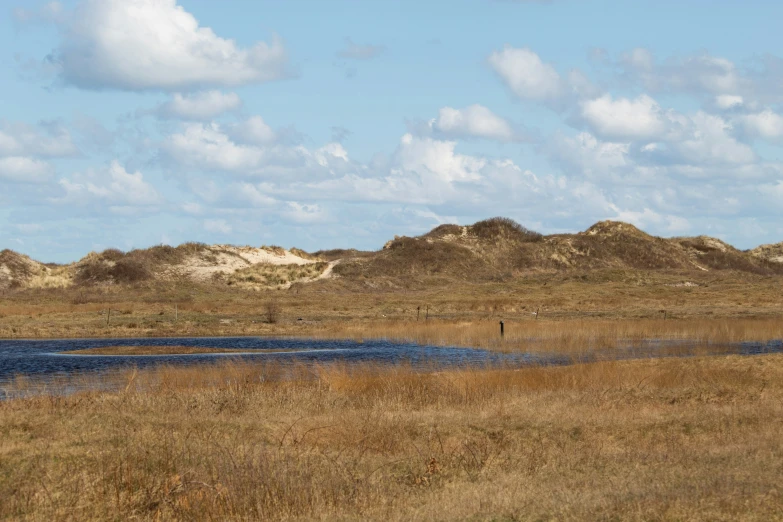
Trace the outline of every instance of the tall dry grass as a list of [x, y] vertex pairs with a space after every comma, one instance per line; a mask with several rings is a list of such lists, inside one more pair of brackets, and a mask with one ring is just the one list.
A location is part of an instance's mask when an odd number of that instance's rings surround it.
[[783, 319], [736, 319], [735, 318], [674, 320], [652, 319], [620, 320], [540, 320], [504, 321], [504, 336], [500, 335], [499, 321], [410, 321], [381, 321], [362, 323], [337, 324], [316, 333], [320, 337], [367, 339], [383, 339], [427, 345], [473, 347], [493, 350], [566, 355], [604, 354], [612, 356], [622, 352], [643, 352], [653, 350], [657, 353], [678, 353], [679, 348], [713, 351], [742, 342], [760, 342], [783, 339]]
[[565, 367], [417, 372], [405, 367], [224, 364], [198, 368], [161, 368], [111, 376], [118, 391], [41, 396], [0, 402], [0, 518], [22, 520], [466, 520], [774, 520], [783, 518], [783, 498], [779, 482], [783, 461], [783, 354], [758, 357], [725, 357], [606, 362]]

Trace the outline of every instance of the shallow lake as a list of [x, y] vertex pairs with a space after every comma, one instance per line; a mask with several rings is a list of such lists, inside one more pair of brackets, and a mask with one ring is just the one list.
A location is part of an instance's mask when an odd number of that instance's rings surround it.
[[[330, 362], [335, 361], [389, 363], [409, 363], [415, 366], [426, 365], [441, 367], [511, 363], [521, 364], [534, 361], [534, 357], [526, 354], [506, 354], [466, 348], [420, 346], [416, 344], [374, 340], [360, 342], [349, 340], [325, 340], [241, 337], [231, 338], [140, 338], [122, 339], [0, 340], [0, 382], [16, 375], [69, 374], [80, 372], [111, 370], [131, 366], [140, 368], [162, 364], [201, 364], [228, 358], [248, 361], [267, 360], [310, 362]], [[183, 346], [240, 350], [242, 352], [170, 355], [68, 355], [68, 351], [111, 346]]]
[[[505, 353], [469, 348], [425, 346], [381, 340], [351, 341], [247, 337], [221, 338], [146, 338], [100, 339], [22, 340], [0, 340], [0, 385], [19, 375], [47, 378], [136, 367], [140, 368], [163, 364], [207, 364], [228, 358], [249, 361], [314, 362], [325, 363], [338, 361], [395, 364], [407, 363], [413, 366], [432, 368], [509, 365], [520, 366], [531, 364], [566, 364], [574, 361], [571, 357], [553, 354], [536, 355], [523, 353]], [[718, 353], [757, 354], [783, 352], [783, 341], [750, 342], [727, 345], [705, 345], [687, 341], [668, 340], [664, 341], [648, 340], [629, 344], [612, 353], [612, 358], [629, 358]], [[68, 351], [108, 346], [182, 346], [241, 350], [241, 352], [176, 355], [68, 355]], [[582, 361], [598, 358], [599, 354], [579, 356]], [[535, 347], [535, 340], [531, 339], [531, 348]]]

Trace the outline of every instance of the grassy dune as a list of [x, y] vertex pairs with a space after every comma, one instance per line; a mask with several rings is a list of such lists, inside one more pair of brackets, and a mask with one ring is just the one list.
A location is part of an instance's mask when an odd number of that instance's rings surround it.
[[773, 520], [783, 518], [783, 494], [779, 484], [783, 460], [783, 355], [604, 362], [566, 367], [417, 373], [405, 368], [328, 366], [287, 369], [276, 365], [224, 364], [208, 368], [164, 368], [121, 375], [122, 391], [17, 399], [0, 403], [0, 518], [35, 520], [246, 520], [250, 519], [319, 520]]

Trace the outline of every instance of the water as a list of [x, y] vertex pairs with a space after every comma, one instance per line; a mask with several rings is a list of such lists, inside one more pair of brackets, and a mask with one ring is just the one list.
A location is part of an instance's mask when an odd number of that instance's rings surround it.
[[[68, 375], [76, 373], [113, 370], [132, 366], [140, 368], [163, 364], [200, 364], [228, 358], [247, 361], [272, 360], [326, 363], [334, 361], [388, 363], [397, 364], [405, 362], [415, 365], [446, 367], [510, 363], [521, 364], [534, 361], [535, 357], [525, 354], [508, 354], [465, 348], [421, 346], [416, 344], [373, 340], [361, 342], [346, 340], [281, 339], [252, 337], [235, 338], [161, 338], [61, 340], [0, 340], [0, 383], [16, 375]], [[107, 346], [178, 346], [237, 349], [243, 353], [127, 356], [99, 355], [68, 355], [68, 351]]]
[[[532, 364], [568, 364], [574, 362], [574, 357], [554, 354], [504, 353], [470, 348], [425, 346], [381, 340], [355, 341], [343, 340], [284, 339], [252, 337], [232, 338], [151, 338], [64, 340], [0, 340], [0, 400], [5, 394], [1, 386], [19, 375], [35, 378], [39, 383], [76, 375], [119, 370], [130, 367], [142, 368], [163, 364], [189, 365], [213, 363], [227, 358], [252, 361], [311, 362], [325, 363], [339, 361], [351, 363], [362, 362], [393, 364], [408, 363], [415, 367], [444, 368], [475, 366], [520, 366]], [[589, 361], [607, 357], [625, 359], [700, 354], [723, 354], [732, 353], [748, 355], [783, 352], [783, 341], [753, 342], [713, 345], [683, 340], [647, 340], [627, 344], [609, 353], [596, 352], [579, 356], [576, 360]], [[68, 351], [106, 346], [181, 346], [240, 349], [243, 353], [133, 356], [69, 355]], [[531, 339], [531, 347], [535, 347], [536, 341]]]

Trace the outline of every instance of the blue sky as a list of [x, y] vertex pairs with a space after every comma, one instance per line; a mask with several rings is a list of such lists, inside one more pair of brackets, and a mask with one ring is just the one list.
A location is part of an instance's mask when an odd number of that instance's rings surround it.
[[783, 60], [778, 43], [783, 4], [769, 1], [619, 1], [561, 0], [340, 1], [84, 0], [44, 2], [3, 2], [0, 35], [0, 247], [18, 250], [45, 261], [69, 262], [92, 250], [114, 247], [125, 249], [191, 241], [309, 248], [378, 248], [394, 234], [416, 235], [444, 222], [468, 223], [501, 214], [544, 233], [582, 230], [601, 219], [620, 219], [662, 236], [710, 234], [743, 248], [783, 240], [783, 157]]

